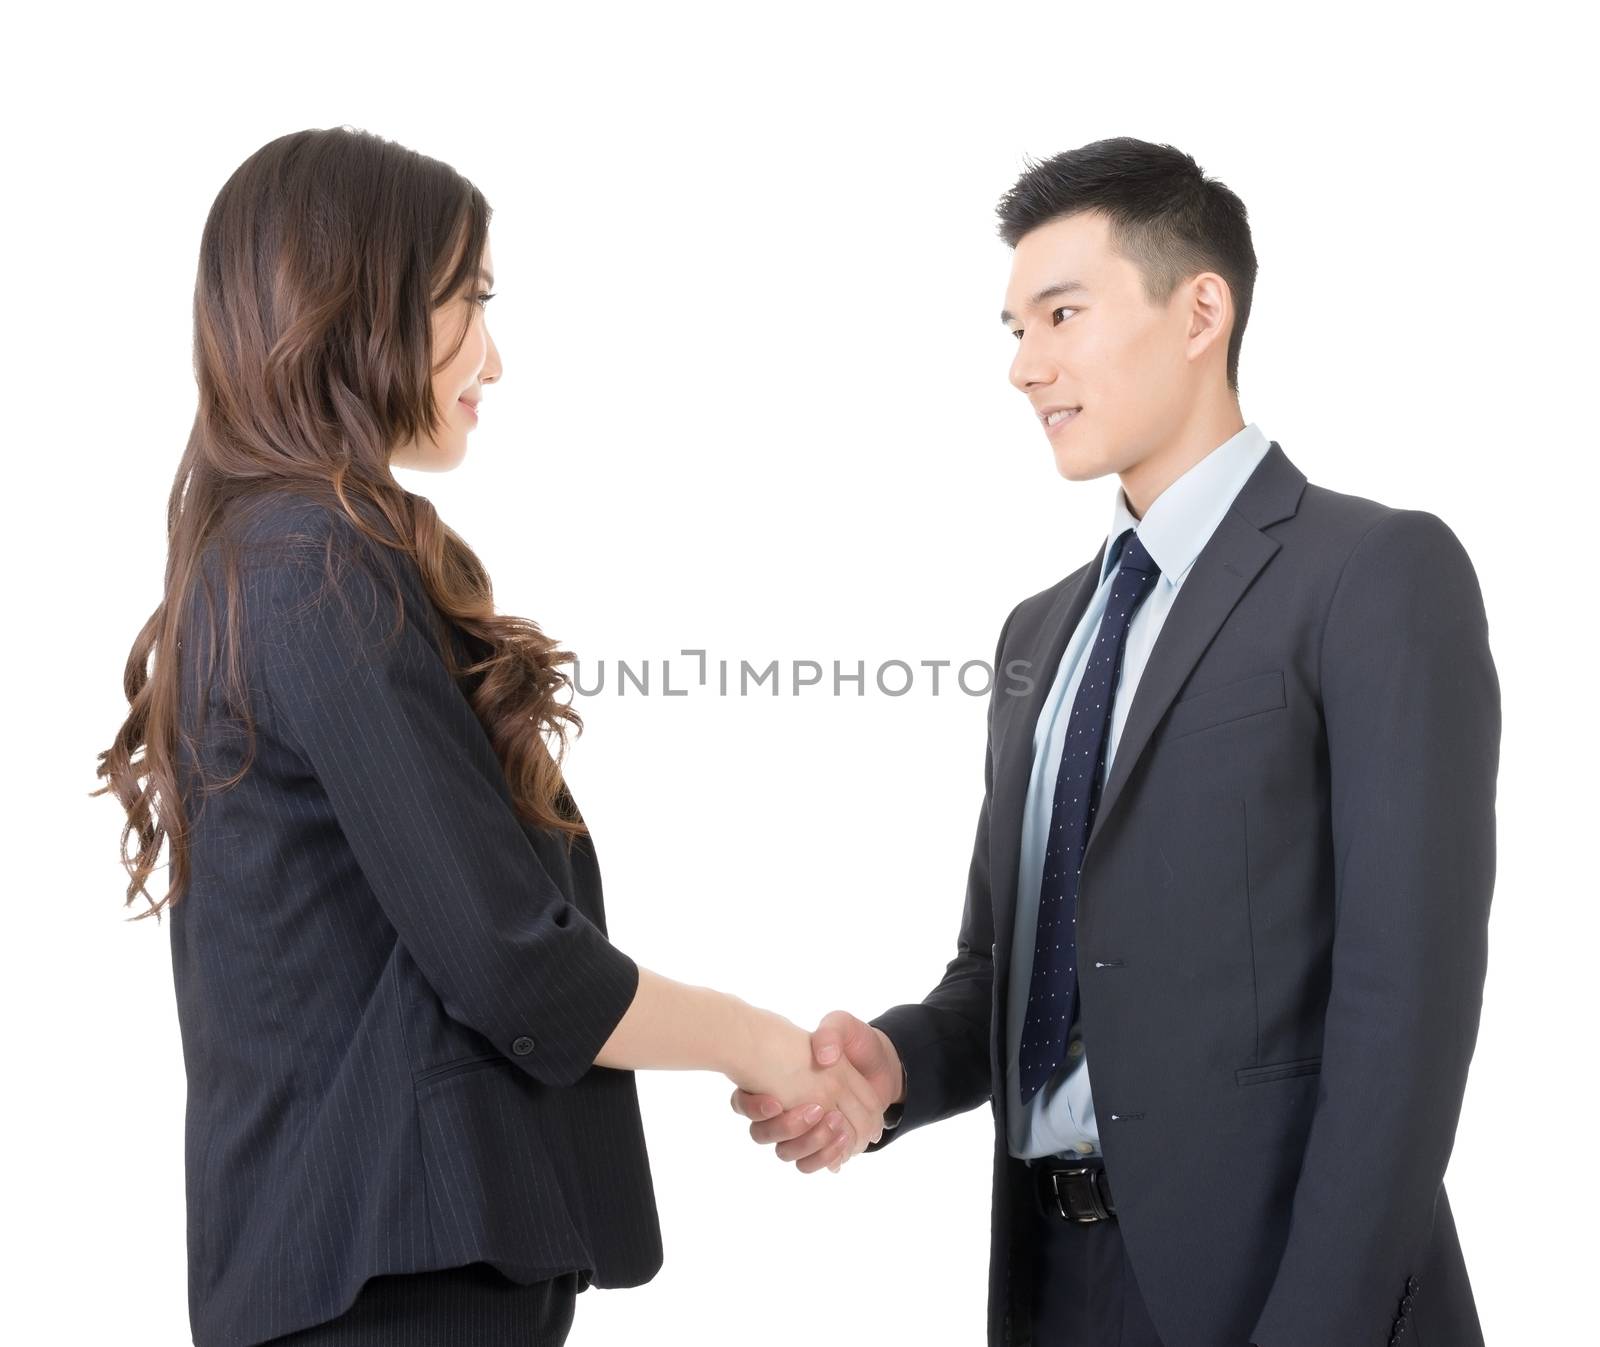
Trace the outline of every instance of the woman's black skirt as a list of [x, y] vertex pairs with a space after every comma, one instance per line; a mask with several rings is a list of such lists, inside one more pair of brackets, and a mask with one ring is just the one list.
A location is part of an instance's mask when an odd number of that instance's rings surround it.
[[373, 1277], [365, 1283], [350, 1308], [333, 1320], [272, 1339], [261, 1347], [560, 1347], [567, 1338], [574, 1316], [578, 1282], [576, 1272], [525, 1286], [511, 1280], [487, 1263], [478, 1262], [454, 1268]]

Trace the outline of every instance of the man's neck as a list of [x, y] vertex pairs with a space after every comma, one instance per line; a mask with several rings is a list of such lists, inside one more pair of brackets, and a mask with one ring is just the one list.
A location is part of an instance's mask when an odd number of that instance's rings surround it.
[[1149, 507], [1163, 491], [1198, 462], [1244, 428], [1245, 424], [1237, 399], [1231, 396], [1215, 407], [1198, 407], [1180, 432], [1167, 444], [1149, 454], [1119, 474], [1126, 501], [1135, 518], [1142, 519]]

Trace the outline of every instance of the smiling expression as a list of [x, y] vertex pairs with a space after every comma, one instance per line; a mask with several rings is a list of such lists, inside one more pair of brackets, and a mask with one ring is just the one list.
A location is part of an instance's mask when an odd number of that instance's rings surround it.
[[1179, 438], [1207, 373], [1199, 357], [1214, 344], [1217, 332], [1194, 320], [1195, 278], [1178, 285], [1165, 305], [1149, 300], [1138, 265], [1112, 247], [1108, 218], [1100, 211], [1085, 211], [1041, 224], [1017, 240], [1002, 318], [1017, 344], [1009, 372], [1010, 381], [1027, 397], [1049, 443], [1060, 475], [1078, 481], [1126, 469]]
[[485, 310], [492, 295], [494, 259], [486, 239], [479, 273], [459, 292], [434, 308], [431, 317], [435, 359], [461, 344], [453, 357], [433, 372], [432, 389], [441, 424], [434, 436], [418, 436], [391, 452], [390, 465], [434, 472], [451, 470], [464, 458], [468, 434], [478, 423], [483, 386], [501, 377], [500, 355], [489, 332]]

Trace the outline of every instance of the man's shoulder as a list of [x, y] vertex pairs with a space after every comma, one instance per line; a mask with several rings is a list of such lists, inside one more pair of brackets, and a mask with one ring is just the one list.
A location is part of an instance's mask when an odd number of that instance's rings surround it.
[[1392, 505], [1375, 499], [1308, 483], [1295, 520], [1302, 537], [1317, 540], [1317, 551], [1327, 568], [1342, 574], [1359, 551], [1364, 555], [1381, 553], [1396, 559], [1453, 556], [1464, 560], [1466, 552], [1455, 532], [1437, 513], [1424, 509]]
[[1302, 530], [1313, 532], [1334, 542], [1357, 539], [1373, 526], [1390, 516], [1402, 512], [1399, 508], [1373, 498], [1337, 490], [1308, 481], [1301, 497], [1295, 517]]

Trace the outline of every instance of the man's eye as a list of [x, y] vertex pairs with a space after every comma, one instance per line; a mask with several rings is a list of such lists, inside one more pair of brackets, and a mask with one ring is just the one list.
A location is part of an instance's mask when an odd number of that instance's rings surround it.
[[[1052, 310], [1050, 316], [1054, 322], [1059, 320], [1057, 316], [1066, 313], [1073, 313], [1077, 312], [1076, 308], [1069, 306], [1063, 306]], [[1020, 341], [1023, 335], [1023, 330], [1020, 328], [1012, 329], [1012, 336]]]

